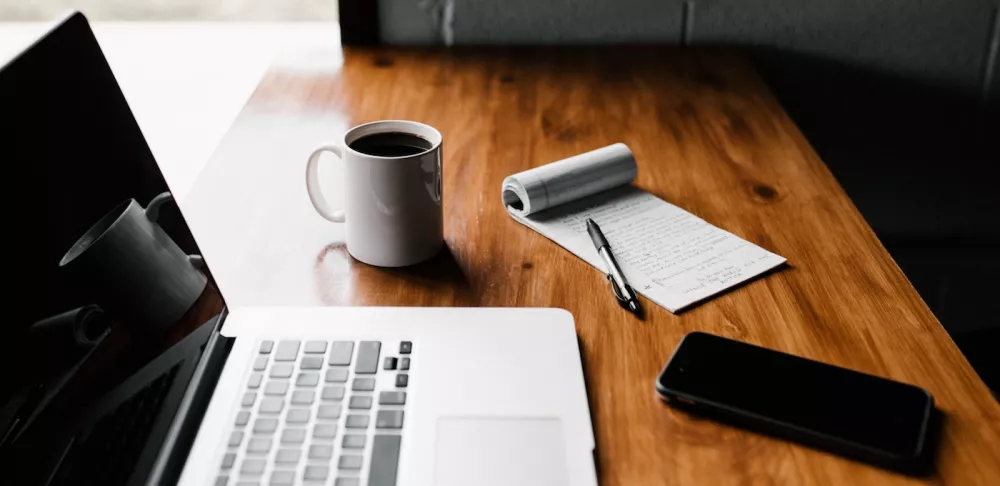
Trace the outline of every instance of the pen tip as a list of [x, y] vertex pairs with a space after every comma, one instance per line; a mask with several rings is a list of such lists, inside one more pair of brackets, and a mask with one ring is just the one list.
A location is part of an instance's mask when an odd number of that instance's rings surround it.
[[633, 301], [629, 301], [628, 305], [633, 312], [637, 312], [638, 310], [638, 306], [637, 302]]

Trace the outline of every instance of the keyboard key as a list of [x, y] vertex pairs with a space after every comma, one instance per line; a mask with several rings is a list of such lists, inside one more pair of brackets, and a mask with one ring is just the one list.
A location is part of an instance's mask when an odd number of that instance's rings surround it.
[[399, 353], [404, 355], [409, 354], [412, 352], [412, 342], [408, 341], [404, 341], [400, 343]]
[[274, 359], [277, 361], [295, 361], [298, 355], [300, 344], [298, 341], [280, 341], [278, 344]]
[[404, 405], [406, 398], [406, 391], [382, 391], [379, 395], [379, 405]]
[[258, 418], [253, 424], [253, 433], [258, 434], [268, 434], [272, 433], [276, 430], [278, 430], [278, 419], [268, 418]]
[[401, 436], [397, 435], [376, 435], [374, 438], [369, 473], [368, 486], [396, 486], [396, 480], [399, 457], [401, 440]]
[[366, 436], [364, 435], [346, 434], [348, 435], [344, 435], [342, 442], [342, 447], [346, 449], [364, 449], [366, 442]]
[[355, 365], [355, 374], [372, 374], [376, 373], [378, 365], [381, 343], [378, 341], [361, 341], [359, 347], [357, 361]]
[[410, 358], [408, 357], [404, 357], [400, 359], [399, 370], [401, 370], [405, 371], [410, 369]]
[[342, 401], [345, 395], [345, 388], [341, 386], [327, 386], [322, 389], [321, 399], [327, 401]]
[[396, 387], [401, 388], [407, 387], [408, 383], [408, 374], [401, 373], [396, 375], [395, 383]]
[[310, 446], [308, 456], [308, 458], [313, 459], [331, 459], [333, 455], [333, 445], [325, 445], [315, 444]]
[[231, 434], [228, 444], [231, 447], [238, 447], [242, 442], [244, 435], [244, 433], [240, 431], [236, 431]]
[[304, 473], [304, 480], [324, 480], [328, 477], [329, 473], [329, 467], [325, 466], [306, 466]]
[[372, 402], [372, 396], [352, 396], [350, 399], [348, 408], [355, 410], [362, 409], [366, 410], [371, 408]]
[[350, 365], [352, 357], [354, 345], [354, 342], [346, 341], [335, 341], [332, 345], [329, 357], [328, 364], [332, 366], [346, 366]]
[[393, 357], [385, 357], [383, 363], [383, 370], [395, 370], [397, 366], [397, 358]]
[[304, 352], [307, 354], [320, 354], [325, 353], [327, 346], [327, 341], [308, 341], [305, 345]]
[[290, 363], [276, 363], [271, 369], [270, 373], [270, 377], [275, 378], [291, 378], [294, 367], [294, 364]]
[[355, 378], [353, 382], [352, 389], [354, 391], [370, 391], [374, 390], [375, 386], [375, 378]]
[[323, 360], [321, 356], [307, 356], [301, 359], [300, 365], [300, 369], [305, 370], [320, 370], [323, 366]]
[[302, 428], [287, 428], [282, 432], [281, 437], [281, 444], [300, 444], [304, 442], [306, 434], [306, 429]]
[[236, 453], [226, 453], [223, 458], [221, 468], [227, 470], [232, 468], [235, 463], [236, 457]]
[[242, 407], [252, 407], [255, 402], [257, 394], [256, 392], [246, 392], [243, 396], [241, 403]]
[[236, 417], [235, 425], [240, 427], [244, 426], [248, 423], [250, 416], [250, 411], [239, 411]]
[[287, 381], [281, 380], [276, 381], [272, 380], [265, 385], [264, 392], [265, 395], [277, 395], [284, 396], [288, 389], [289, 385]]
[[335, 383], [343, 383], [347, 381], [348, 375], [348, 368], [330, 368], [326, 370], [325, 380], [326, 382]]
[[268, 361], [268, 356], [260, 356], [254, 359], [253, 371], [262, 371], [266, 369]]
[[236, 486], [260, 486], [260, 484], [259, 480], [255, 479], [249, 479], [241, 478], [241, 480], [236, 483]]
[[290, 486], [294, 484], [294, 471], [274, 471], [271, 475], [269, 483], [270, 486]]
[[214, 484], [216, 486], [226, 486], [228, 483], [228, 476], [218, 476]]
[[251, 475], [255, 475], [262, 474], [265, 468], [266, 464], [264, 460], [258, 459], [245, 459], [242, 464], [240, 470], [241, 474]]
[[269, 414], [276, 414], [281, 412], [283, 408], [284, 403], [281, 398], [275, 398], [266, 398], [262, 400], [259, 410], [260, 413]]
[[341, 405], [337, 404], [330, 405], [320, 405], [318, 412], [317, 417], [323, 419], [336, 419], [340, 417], [341, 413]]
[[301, 450], [297, 449], [279, 449], [276, 455], [275, 460], [276, 463], [285, 464], [296, 464], [299, 460], [301, 456]]
[[259, 354], [270, 354], [273, 348], [274, 342], [270, 340], [266, 340], [261, 342], [259, 349]]
[[355, 455], [341, 455], [338, 461], [338, 469], [343, 470], [360, 470], [362, 465], [362, 459], [363, 459], [361, 455]]
[[321, 423], [315, 425], [313, 429], [313, 439], [331, 439], [335, 438], [337, 430], [336, 424], [325, 424]]
[[369, 415], [353, 414], [349, 414], [346, 419], [346, 424], [344, 425], [348, 428], [367, 428], [369, 423]]
[[294, 405], [311, 405], [315, 398], [315, 391], [311, 390], [297, 390], [292, 393], [291, 403]]
[[272, 442], [270, 438], [252, 438], [249, 442], [247, 448], [247, 452], [253, 454], [265, 454], [269, 452], [271, 447], [271, 442]]
[[252, 373], [248, 381], [248, 388], [254, 389], [258, 388], [261, 384], [263, 379], [263, 373]]
[[294, 408], [289, 410], [287, 414], [285, 419], [286, 423], [306, 423], [309, 421], [310, 413], [310, 409]]
[[296, 380], [296, 386], [303, 387], [307, 387], [314, 386], [318, 385], [319, 379], [319, 374], [314, 372], [304, 372], [299, 374]]
[[404, 412], [401, 410], [378, 410], [376, 418], [376, 423], [375, 427], [378, 429], [402, 429]]
[[253, 430], [254, 434], [269, 434], [275, 432], [277, 428], [278, 423], [277, 419], [271, 418], [258, 418], [255, 422]]
[[356, 477], [340, 477], [335, 480], [334, 486], [360, 486], [360, 479]]

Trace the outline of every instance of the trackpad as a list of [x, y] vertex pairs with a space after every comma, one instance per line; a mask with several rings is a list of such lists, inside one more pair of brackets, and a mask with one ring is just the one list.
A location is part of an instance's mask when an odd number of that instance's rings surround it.
[[435, 486], [497, 485], [544, 486], [569, 485], [565, 441], [561, 421], [557, 418], [502, 418], [444, 417], [438, 421], [437, 440], [435, 454]]

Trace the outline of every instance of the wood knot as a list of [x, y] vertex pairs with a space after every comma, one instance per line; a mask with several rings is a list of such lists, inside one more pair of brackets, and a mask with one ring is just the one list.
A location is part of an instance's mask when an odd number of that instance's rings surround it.
[[531, 269], [533, 268], [533, 264], [528, 262], [522, 264], [522, 268], [525, 269]]
[[767, 200], [772, 200], [776, 198], [778, 194], [775, 189], [767, 185], [761, 184], [754, 184], [752, 189], [754, 193], [761, 198]]
[[515, 80], [514, 76], [513, 76], [509, 74], [505, 74], [500, 77], [500, 82], [503, 83], [513, 83]]
[[770, 204], [780, 201], [787, 197], [788, 193], [782, 190], [780, 186], [775, 187], [774, 185], [751, 179], [744, 183], [743, 188], [745, 192], [751, 200], [759, 203]]
[[561, 113], [557, 113], [553, 111], [543, 113], [541, 123], [542, 132], [549, 137], [554, 137], [561, 142], [573, 142], [579, 137], [580, 133], [574, 125], [572, 119], [564, 118]]
[[394, 65], [394, 61], [392, 58], [384, 57], [376, 57], [373, 62], [374, 66], [383, 68], [390, 67]]
[[729, 131], [735, 136], [742, 136], [752, 138], [753, 134], [748, 123], [747, 122], [740, 112], [727, 105], [722, 107], [723, 113], [727, 120]]

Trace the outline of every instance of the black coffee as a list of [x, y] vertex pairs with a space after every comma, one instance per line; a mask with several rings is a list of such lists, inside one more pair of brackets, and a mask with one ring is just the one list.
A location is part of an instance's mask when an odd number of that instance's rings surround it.
[[360, 138], [349, 144], [350, 148], [363, 154], [384, 157], [404, 157], [419, 154], [433, 147], [429, 141], [412, 134], [397, 132], [389, 132], [370, 135]]

